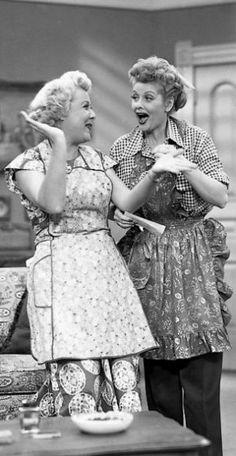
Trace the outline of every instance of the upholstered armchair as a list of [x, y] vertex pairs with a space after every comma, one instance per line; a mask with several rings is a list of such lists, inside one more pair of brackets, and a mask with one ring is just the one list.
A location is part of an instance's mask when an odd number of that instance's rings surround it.
[[43, 383], [45, 376], [44, 366], [39, 366], [31, 355], [30, 346], [30, 332], [26, 306], [27, 301], [26, 284], [26, 268], [22, 267], [17, 267], [13, 268], [0, 268], [0, 420], [6, 420], [14, 418], [18, 415], [18, 409], [23, 399], [32, 399], [37, 391]]

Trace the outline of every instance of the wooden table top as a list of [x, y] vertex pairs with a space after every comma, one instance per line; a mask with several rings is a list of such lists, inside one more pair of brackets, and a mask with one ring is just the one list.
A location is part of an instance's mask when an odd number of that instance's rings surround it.
[[41, 440], [36, 440], [29, 436], [21, 434], [18, 420], [0, 422], [0, 431], [8, 429], [13, 433], [14, 442], [10, 444], [0, 445], [0, 454], [7, 456], [77, 456], [136, 456], [175, 455], [196, 456], [201, 454], [201, 450], [209, 446], [209, 441], [188, 429], [182, 427], [174, 421], [164, 417], [156, 412], [142, 412], [134, 414], [134, 420], [130, 427], [125, 431], [117, 434], [97, 435], [81, 433], [69, 417], [44, 418], [41, 420], [40, 431], [61, 431], [62, 436], [58, 438]]

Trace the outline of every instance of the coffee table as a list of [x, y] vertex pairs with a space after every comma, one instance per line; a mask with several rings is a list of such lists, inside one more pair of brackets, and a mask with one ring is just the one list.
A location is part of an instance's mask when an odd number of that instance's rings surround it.
[[7, 456], [100, 456], [198, 456], [205, 452], [210, 443], [208, 440], [181, 426], [173, 420], [163, 417], [160, 413], [149, 411], [135, 413], [133, 422], [127, 430], [121, 433], [104, 435], [94, 435], [81, 433], [69, 417], [45, 418], [41, 420], [40, 431], [61, 431], [61, 437], [52, 439], [40, 440], [34, 440], [31, 436], [21, 434], [18, 420], [14, 420], [0, 423], [0, 430], [8, 429], [12, 431], [14, 439], [13, 443], [4, 445], [0, 445], [0, 454]]

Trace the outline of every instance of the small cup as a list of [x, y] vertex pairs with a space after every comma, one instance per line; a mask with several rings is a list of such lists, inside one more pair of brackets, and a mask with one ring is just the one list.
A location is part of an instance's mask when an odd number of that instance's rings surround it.
[[19, 417], [21, 432], [24, 434], [34, 434], [39, 432], [40, 418], [40, 410], [38, 406], [33, 406], [30, 404], [25, 403], [20, 407], [19, 408], [19, 413], [20, 413]]

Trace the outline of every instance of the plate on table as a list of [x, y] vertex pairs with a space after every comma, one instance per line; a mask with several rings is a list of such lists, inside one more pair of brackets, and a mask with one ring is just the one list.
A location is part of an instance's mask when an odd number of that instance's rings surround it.
[[105, 434], [116, 433], [124, 431], [129, 427], [133, 420], [133, 416], [131, 413], [119, 411], [111, 411], [109, 412], [99, 412], [79, 414], [75, 414], [71, 416], [71, 418], [75, 425], [83, 432], [93, 434]]

